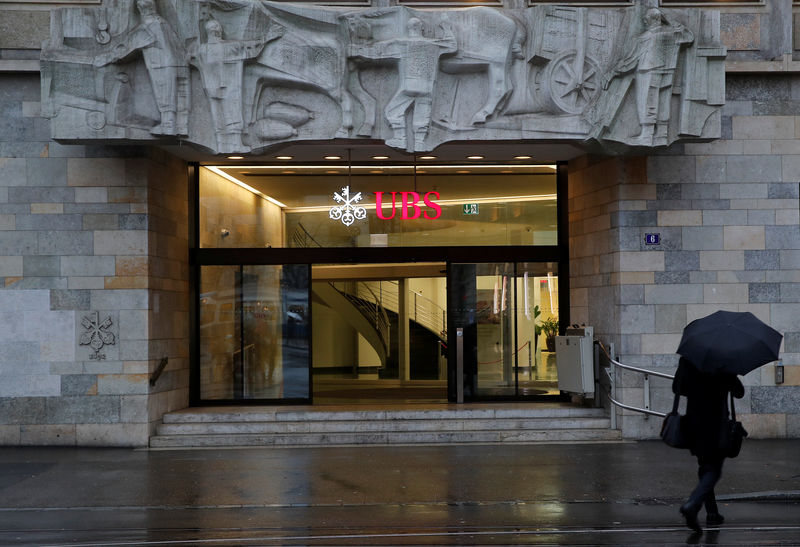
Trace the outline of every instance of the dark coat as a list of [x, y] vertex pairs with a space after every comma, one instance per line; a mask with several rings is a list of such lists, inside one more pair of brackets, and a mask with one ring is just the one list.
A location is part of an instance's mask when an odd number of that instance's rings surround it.
[[687, 397], [686, 415], [682, 423], [689, 437], [691, 453], [702, 459], [722, 459], [718, 446], [719, 434], [724, 421], [728, 418], [728, 394], [732, 392], [735, 398], [742, 398], [744, 394], [744, 387], [736, 375], [724, 372], [710, 373], [701, 372], [685, 358], [681, 358], [672, 386], [673, 392]]

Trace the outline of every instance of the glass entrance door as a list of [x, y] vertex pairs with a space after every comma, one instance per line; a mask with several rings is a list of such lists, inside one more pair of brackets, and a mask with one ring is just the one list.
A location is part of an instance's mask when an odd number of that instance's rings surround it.
[[[558, 331], [558, 279], [555, 263], [501, 263], [454, 263], [450, 265], [449, 323], [451, 347], [456, 348], [457, 330], [461, 329], [463, 339], [461, 356], [463, 369], [464, 399], [515, 397], [558, 394], [553, 338]], [[459, 357], [456, 351], [450, 351], [450, 399], [454, 398]]]
[[200, 345], [199, 398], [206, 401], [271, 400], [310, 401], [310, 321], [308, 264], [290, 265], [251, 265], [207, 266], [201, 267], [199, 310]]

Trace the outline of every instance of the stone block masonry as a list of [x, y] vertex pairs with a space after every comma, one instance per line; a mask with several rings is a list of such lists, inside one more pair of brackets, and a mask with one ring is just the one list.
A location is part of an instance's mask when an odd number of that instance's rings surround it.
[[[572, 307], [570, 321], [595, 325], [598, 338], [616, 344], [621, 362], [672, 373], [677, 364], [676, 348], [683, 328], [689, 321], [720, 309], [751, 312], [785, 334], [781, 357], [785, 369], [783, 385], [775, 385], [773, 366], [762, 367], [745, 377], [748, 402], [739, 411], [753, 437], [797, 436], [797, 391], [800, 381], [800, 291], [798, 287], [800, 159], [800, 116], [761, 114], [779, 111], [768, 106], [783, 100], [783, 94], [763, 91], [782, 88], [788, 77], [728, 75], [728, 86], [736, 96], [723, 109], [723, 125], [732, 128], [728, 139], [704, 143], [677, 145], [644, 158], [579, 159], [570, 163], [570, 225], [571, 255], [585, 266], [571, 273]], [[658, 420], [643, 420], [640, 414], [619, 412], [625, 438], [655, 437], [658, 432]], [[585, 227], [599, 225], [598, 220], [616, 208], [625, 211], [625, 232], [612, 229], [587, 232]], [[642, 407], [642, 377], [626, 378], [622, 402]], [[661, 244], [636, 247], [627, 237], [631, 233], [640, 238], [651, 231], [661, 234]], [[655, 400], [671, 401], [668, 384], [655, 388], [653, 407], [658, 410]], [[610, 282], [614, 290], [597, 291], [591, 288]], [[800, 85], [800, 76], [791, 76], [791, 86]], [[615, 193], [622, 197], [617, 202], [607, 197]], [[614, 298], [611, 310], [603, 299]], [[645, 212], [658, 211], [654, 221]], [[619, 260], [603, 259], [616, 254]]]
[[[41, 122], [39, 75], [0, 75], [0, 107], [5, 117], [0, 129], [0, 412], [0, 444], [35, 445], [64, 445], [145, 446], [155, 422], [165, 412], [188, 405], [188, 260], [187, 171], [184, 163], [166, 154], [146, 148], [61, 145], [47, 140], [29, 140]], [[163, 356], [171, 363], [155, 387], [149, 385], [149, 375]]]

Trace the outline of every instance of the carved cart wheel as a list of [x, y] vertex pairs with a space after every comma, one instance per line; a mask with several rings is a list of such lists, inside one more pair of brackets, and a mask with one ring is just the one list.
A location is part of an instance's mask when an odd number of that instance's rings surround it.
[[561, 53], [552, 59], [547, 66], [541, 83], [544, 94], [559, 111], [570, 114], [581, 114], [595, 99], [598, 95], [601, 87], [600, 83], [599, 66], [591, 57], [585, 55], [582, 67], [576, 67], [577, 51], [572, 50]]

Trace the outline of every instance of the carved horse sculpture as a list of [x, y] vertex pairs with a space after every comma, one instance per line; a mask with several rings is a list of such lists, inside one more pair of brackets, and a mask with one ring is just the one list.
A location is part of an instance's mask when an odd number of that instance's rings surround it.
[[342, 122], [335, 137], [348, 137], [352, 126], [352, 98], [346, 87], [346, 47], [342, 40], [337, 12], [317, 9], [311, 10], [305, 6], [286, 4], [263, 3], [259, 6], [271, 27], [279, 27], [281, 36], [267, 45], [259, 57], [249, 67], [245, 83], [245, 113], [251, 124], [256, 121], [261, 96], [268, 87], [277, 86], [318, 92], [332, 99], [342, 109]]
[[[482, 7], [440, 12], [422, 12], [404, 7], [390, 7], [347, 14], [342, 16], [348, 47], [347, 79], [345, 84], [344, 95], [350, 95], [364, 108], [365, 116], [364, 123], [356, 133], [361, 136], [370, 136], [376, 122], [376, 100], [362, 87], [358, 72], [370, 62], [355, 53], [356, 45], [365, 45], [396, 36], [411, 17], [417, 17], [425, 21], [428, 28], [451, 28], [456, 37], [457, 49], [454, 54], [443, 56], [439, 61], [439, 70], [453, 74], [476, 72], [486, 72], [488, 87], [486, 101], [472, 117], [470, 125], [480, 124], [497, 112], [512, 91], [509, 73], [512, 57], [522, 57], [521, 44], [525, 37], [524, 32], [518, 32], [516, 21], [491, 8]], [[432, 39], [441, 37], [433, 35]]]
[[398, 37], [410, 17], [420, 17], [431, 29], [447, 25], [456, 34], [457, 52], [440, 59], [439, 68], [448, 73], [486, 72], [488, 84], [486, 101], [470, 120], [471, 125], [483, 123], [500, 108], [512, 89], [509, 74], [512, 57], [521, 51], [520, 44], [524, 37], [513, 20], [494, 9], [482, 7], [440, 12], [421, 12], [404, 7], [392, 7], [346, 13], [318, 9], [310, 10], [304, 6], [264, 3], [262, 8], [272, 24], [287, 27], [280, 38], [270, 43], [249, 70], [244, 96], [251, 123], [255, 120], [261, 94], [268, 86], [275, 85], [314, 90], [331, 98], [341, 109], [341, 125], [335, 137], [348, 137], [353, 133], [354, 105], [359, 103], [364, 111], [364, 121], [355, 133], [360, 136], [371, 137], [377, 120], [376, 100], [361, 86], [358, 67], [365, 66], [351, 55], [354, 44]]

